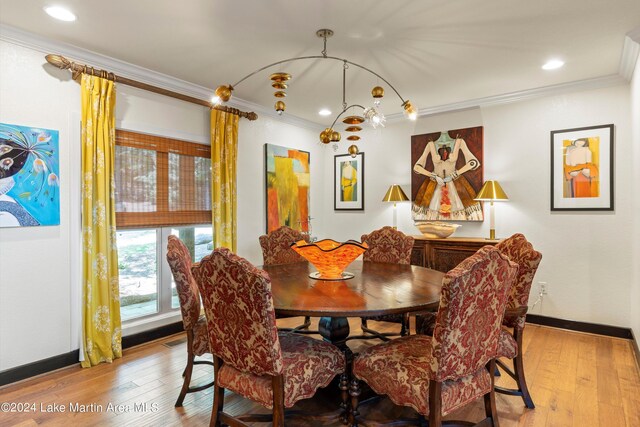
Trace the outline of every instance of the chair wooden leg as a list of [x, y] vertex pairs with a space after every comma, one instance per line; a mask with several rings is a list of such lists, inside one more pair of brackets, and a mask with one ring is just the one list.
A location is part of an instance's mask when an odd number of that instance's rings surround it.
[[272, 376], [273, 404], [273, 413], [272, 423], [273, 427], [284, 427], [284, 414], [285, 410], [284, 405], [284, 380], [282, 375]]
[[441, 407], [442, 399], [441, 390], [442, 384], [436, 381], [430, 380], [429, 385], [429, 427], [442, 427], [442, 405]]
[[349, 379], [348, 375], [345, 371], [344, 373], [340, 375], [339, 387], [341, 394], [341, 399], [342, 401], [340, 405], [342, 412], [340, 418], [342, 423], [346, 425], [349, 420]]
[[361, 393], [359, 380], [354, 377], [351, 382], [349, 393], [351, 397], [351, 409], [349, 417], [350, 427], [358, 427], [357, 418], [359, 414], [358, 409], [357, 411], [358, 405], [359, 396]]
[[518, 387], [518, 391], [520, 392], [525, 405], [528, 409], [534, 409], [535, 406], [527, 386], [524, 372], [523, 363], [522, 338], [523, 330], [514, 327], [514, 337], [516, 340], [518, 349], [518, 353], [513, 360], [514, 370]]
[[188, 392], [191, 380], [194, 362], [194, 355], [189, 352], [188, 357], [187, 365], [184, 371], [183, 378], [184, 376], [183, 384], [180, 393], [174, 407], [179, 407], [183, 406], [183, 402], [185, 397]]
[[188, 329], [187, 334], [187, 358], [188, 356], [187, 364], [184, 370], [182, 375], [184, 379], [182, 388], [177, 400], [174, 407], [179, 407], [183, 406], [183, 402], [185, 397], [189, 390], [193, 368], [195, 356], [192, 351], [193, 345], [193, 331]]
[[[495, 427], [499, 427], [499, 424], [496, 406], [494, 388], [494, 377], [495, 376], [491, 375], [491, 387], [490, 392], [484, 395], [485, 414], [487, 418], [491, 420], [491, 425]], [[488, 369], [490, 374], [496, 371], [496, 366], [495, 359], [492, 359], [489, 364]]]
[[[220, 416], [223, 412], [224, 406], [224, 388], [218, 386], [217, 382], [214, 382], [213, 401], [212, 412], [210, 422], [210, 427], [219, 427], [222, 425], [220, 421]], [[217, 377], [220, 368], [222, 363], [216, 356], [213, 357], [214, 369], [214, 377]]]

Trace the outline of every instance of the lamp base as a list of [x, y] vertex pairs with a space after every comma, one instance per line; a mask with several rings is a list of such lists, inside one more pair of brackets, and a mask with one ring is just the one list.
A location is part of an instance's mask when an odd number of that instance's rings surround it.
[[496, 229], [490, 229], [490, 235], [488, 239], [486, 240], [494, 240], [496, 239], [495, 230]]

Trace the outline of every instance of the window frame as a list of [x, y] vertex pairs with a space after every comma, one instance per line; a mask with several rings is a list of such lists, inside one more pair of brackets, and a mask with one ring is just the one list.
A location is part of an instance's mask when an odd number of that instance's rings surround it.
[[212, 210], [169, 210], [169, 155], [174, 154], [211, 159], [210, 145], [201, 144], [120, 129], [116, 129], [116, 146], [123, 146], [152, 151], [156, 151], [156, 211], [150, 212], [116, 212], [116, 231], [129, 231], [154, 229], [156, 234], [156, 285], [157, 293], [156, 304], [157, 308], [155, 312], [121, 321], [123, 325], [127, 325], [172, 313], [179, 312], [180, 306], [172, 308], [172, 274], [166, 259], [168, 237], [175, 228], [201, 227], [212, 226]]

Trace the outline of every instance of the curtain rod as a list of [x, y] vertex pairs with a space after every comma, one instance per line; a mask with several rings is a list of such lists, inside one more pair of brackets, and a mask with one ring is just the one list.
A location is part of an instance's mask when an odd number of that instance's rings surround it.
[[165, 89], [116, 75], [110, 72], [85, 65], [75, 63], [60, 55], [49, 54], [45, 56], [47, 62], [61, 69], [69, 69], [72, 73], [72, 78], [75, 80], [83, 73], [101, 77], [109, 80], [152, 92], [181, 100], [221, 111], [228, 112], [251, 120], [256, 120], [258, 116], [255, 112], [247, 112], [226, 106], [214, 105], [210, 102], [176, 92]]

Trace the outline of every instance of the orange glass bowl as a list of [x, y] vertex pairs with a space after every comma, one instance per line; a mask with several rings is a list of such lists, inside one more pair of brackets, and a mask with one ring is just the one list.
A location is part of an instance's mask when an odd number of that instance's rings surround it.
[[311, 263], [318, 271], [308, 275], [312, 278], [326, 280], [342, 280], [354, 277], [352, 273], [344, 272], [347, 266], [352, 263], [355, 259], [367, 250], [368, 246], [366, 243], [362, 243], [352, 240], [340, 243], [330, 239], [325, 239], [314, 243], [308, 243], [303, 240], [293, 243], [290, 247]]

